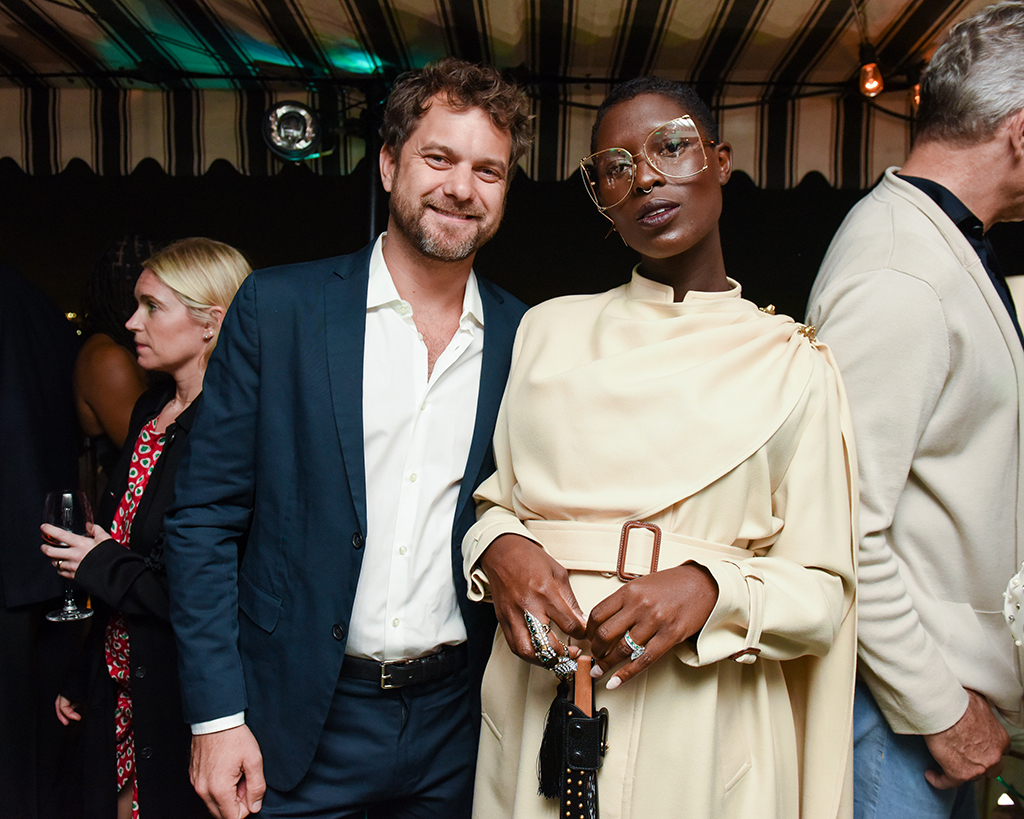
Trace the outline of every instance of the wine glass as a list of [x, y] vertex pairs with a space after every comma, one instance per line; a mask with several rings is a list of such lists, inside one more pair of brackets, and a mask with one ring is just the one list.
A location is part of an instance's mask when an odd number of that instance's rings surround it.
[[[76, 534], [88, 535], [86, 524], [93, 522], [92, 511], [86, 494], [80, 491], [60, 490], [48, 492], [45, 499], [43, 513], [43, 521]], [[91, 609], [79, 609], [75, 601], [71, 581], [65, 579], [65, 597], [63, 607], [46, 615], [47, 620], [53, 622], [65, 622], [85, 619], [94, 615]], [[67, 547], [66, 543], [44, 536], [47, 542], [54, 546]]]

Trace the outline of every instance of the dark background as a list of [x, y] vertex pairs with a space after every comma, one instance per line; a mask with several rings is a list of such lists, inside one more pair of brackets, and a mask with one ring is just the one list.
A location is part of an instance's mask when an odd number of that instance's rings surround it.
[[[63, 172], [50, 176], [28, 176], [9, 158], [0, 161], [0, 258], [38, 286], [65, 311], [81, 312], [85, 282], [104, 248], [121, 235], [137, 232], [162, 242], [197, 234], [224, 241], [241, 249], [256, 267], [315, 259], [356, 250], [369, 240], [369, 179], [365, 163], [346, 177], [317, 176], [304, 165], [283, 165], [275, 176], [242, 176], [225, 161], [215, 162], [204, 176], [168, 176], [154, 160], [144, 160], [128, 177], [97, 176], [82, 160], [71, 161]], [[601, 291], [626, 281], [637, 258], [615, 234], [605, 238], [610, 223], [596, 212], [577, 174], [562, 182], [536, 182], [520, 172], [512, 181], [503, 227], [476, 257], [476, 270], [531, 304], [562, 294]], [[792, 189], [759, 189], [745, 174], [737, 173], [725, 188], [721, 230], [728, 274], [742, 283], [745, 295], [761, 306], [772, 302], [779, 312], [801, 318], [813, 279], [836, 228], [863, 191], [832, 188], [822, 175], [811, 174]], [[1024, 224], [995, 225], [990, 234], [1007, 275], [1024, 274]]]

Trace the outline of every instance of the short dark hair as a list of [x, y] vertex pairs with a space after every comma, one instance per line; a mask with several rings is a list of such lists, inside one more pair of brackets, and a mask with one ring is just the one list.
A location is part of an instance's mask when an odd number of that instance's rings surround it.
[[482, 109], [497, 128], [510, 134], [511, 142], [509, 169], [510, 175], [532, 142], [533, 130], [529, 101], [518, 85], [503, 78], [496, 68], [449, 57], [407, 72], [398, 78], [385, 106], [380, 136], [397, 161], [403, 146], [430, 105], [431, 98], [439, 95], [455, 110]]
[[596, 141], [598, 130], [607, 111], [614, 106], [645, 94], [659, 95], [679, 103], [706, 133], [708, 137], [718, 143], [720, 139], [717, 121], [706, 104], [690, 86], [656, 77], [638, 77], [615, 86], [598, 108], [591, 135], [591, 152], [596, 151]]
[[974, 144], [989, 138], [1007, 117], [1024, 109], [1024, 2], [1002, 2], [985, 8], [956, 25], [936, 51], [921, 78], [921, 100], [917, 116], [917, 138], [946, 140], [965, 144]]

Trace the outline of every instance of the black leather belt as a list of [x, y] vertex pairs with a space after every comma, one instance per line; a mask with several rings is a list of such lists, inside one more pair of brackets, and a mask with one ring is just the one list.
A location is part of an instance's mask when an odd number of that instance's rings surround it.
[[379, 681], [381, 689], [392, 689], [435, 681], [452, 676], [466, 668], [468, 663], [468, 653], [465, 642], [454, 646], [445, 646], [435, 653], [414, 659], [382, 662], [345, 655], [340, 674], [346, 677], [369, 681]]

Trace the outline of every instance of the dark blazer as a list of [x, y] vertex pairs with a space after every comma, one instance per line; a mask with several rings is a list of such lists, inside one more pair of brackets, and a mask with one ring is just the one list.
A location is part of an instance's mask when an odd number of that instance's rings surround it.
[[[163, 565], [164, 515], [173, 497], [175, 475], [200, 397], [194, 400], [166, 430], [164, 450], [157, 461], [134, 516], [129, 549], [111, 539], [98, 544], [83, 560], [76, 574], [77, 583], [90, 594], [96, 612], [78, 671], [64, 687], [64, 695], [79, 705], [83, 715], [84, 797], [86, 816], [108, 819], [116, 814], [116, 794], [114, 716], [117, 689], [107, 670], [104, 649], [105, 628], [113, 611], [123, 612], [128, 623], [136, 769], [141, 813], [146, 816], [173, 819], [208, 817], [208, 812], [192, 788], [188, 774], [191, 734], [182, 717], [173, 634], [169, 623], [168, 584]], [[142, 427], [160, 412], [174, 394], [174, 383], [153, 388], [142, 395], [134, 408], [125, 447], [111, 477], [95, 518], [107, 531], [127, 486], [131, 455]]]
[[[340, 673], [366, 533], [366, 487], [363, 450], [362, 383], [368, 268], [372, 245], [353, 255], [255, 272], [242, 286], [229, 309], [205, 379], [204, 401], [179, 472], [178, 495], [168, 521], [167, 562], [172, 594], [171, 618], [178, 638], [185, 718], [197, 723], [245, 711], [247, 722], [261, 746], [267, 782], [277, 790], [291, 790], [306, 773], [319, 741]], [[476, 517], [471, 491], [494, 470], [490, 440], [508, 372], [513, 338], [526, 305], [481, 279], [485, 338], [476, 423], [457, 508], [451, 547], [452, 574], [468, 636], [470, 669], [479, 683], [496, 626], [492, 609], [469, 602], [462, 570], [461, 539]]]

